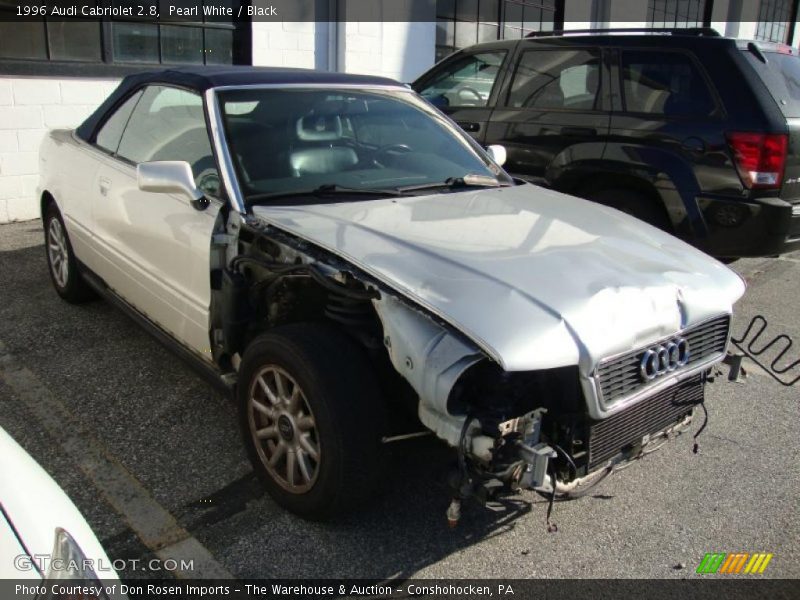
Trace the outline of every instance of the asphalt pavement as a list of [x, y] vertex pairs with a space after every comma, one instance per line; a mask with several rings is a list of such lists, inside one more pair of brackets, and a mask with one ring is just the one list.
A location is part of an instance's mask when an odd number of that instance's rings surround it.
[[[708, 427], [700, 438], [700, 453], [692, 454], [692, 436], [684, 435], [605, 480], [590, 497], [556, 504], [553, 517], [559, 532], [546, 533], [544, 499], [527, 492], [490, 508], [467, 506], [460, 527], [448, 529], [444, 513], [450, 500], [445, 478], [451, 454], [432, 438], [394, 444], [383, 488], [369, 508], [334, 523], [308, 523], [278, 508], [256, 481], [241, 445], [234, 405], [119, 311], [100, 301], [81, 306], [66, 305], [52, 290], [46, 268], [40, 221], [0, 225], [0, 424], [42, 464], [77, 504], [112, 558], [146, 558], [172, 551], [202, 558], [191, 576], [354, 578], [695, 578], [695, 568], [707, 552], [769, 552], [775, 555], [762, 577], [793, 578], [800, 576], [800, 437], [797, 433], [800, 410], [800, 387], [784, 387], [750, 364], [744, 384], [720, 378], [707, 389]], [[748, 292], [736, 308], [734, 335], [740, 335], [753, 316], [760, 313], [769, 320], [768, 334], [786, 333], [796, 340], [791, 357], [800, 359], [800, 253], [779, 258], [741, 260], [731, 265], [748, 280]], [[168, 521], [167, 533], [151, 531], [154, 518]], [[127, 577], [159, 577], [164, 573], [129, 570]]]

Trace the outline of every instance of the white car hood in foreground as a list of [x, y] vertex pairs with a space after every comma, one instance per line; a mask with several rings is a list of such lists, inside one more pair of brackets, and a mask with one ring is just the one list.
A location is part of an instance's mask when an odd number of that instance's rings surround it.
[[522, 371], [579, 364], [587, 374], [600, 359], [650, 343], [713, 316], [730, 313], [734, 302], [744, 293], [744, 282], [724, 265], [675, 238], [618, 211], [531, 185], [404, 198], [394, 198], [331, 204], [253, 207], [254, 214], [264, 221], [337, 254], [434, 313], [465, 334], [508, 371]]
[[48, 560], [53, 549], [57, 527], [65, 529], [79, 545], [86, 558], [92, 560], [94, 565], [102, 564], [107, 569], [97, 573], [104, 581], [113, 581], [119, 580], [105, 552], [86, 521], [66, 494], [39, 464], [0, 427], [0, 503], [10, 523], [0, 514], [0, 579], [39, 578], [35, 570], [19, 570], [15, 567], [18, 555], [25, 554], [16, 538], [17, 533], [31, 556], [46, 555]]

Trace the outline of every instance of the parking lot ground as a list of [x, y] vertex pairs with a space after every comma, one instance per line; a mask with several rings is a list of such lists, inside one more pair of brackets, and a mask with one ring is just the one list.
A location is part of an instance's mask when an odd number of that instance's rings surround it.
[[[489, 509], [469, 505], [458, 528], [449, 530], [444, 519], [449, 496], [444, 480], [451, 454], [432, 438], [394, 444], [383, 491], [370, 507], [335, 523], [307, 523], [279, 509], [255, 481], [238, 437], [236, 407], [124, 315], [102, 301], [74, 307], [61, 301], [49, 285], [39, 221], [0, 225], [0, 424], [44, 466], [84, 513], [112, 560], [174, 555], [195, 558], [195, 570], [178, 576], [361, 578], [518, 578], [535, 577], [690, 578], [706, 552], [769, 552], [775, 555], [762, 577], [800, 578], [800, 436], [796, 435], [800, 413], [800, 387], [783, 387], [755, 368], [743, 384], [720, 378], [707, 391], [709, 423], [701, 437], [699, 454], [692, 454], [692, 437], [686, 434], [606, 480], [588, 498], [556, 504], [553, 518], [560, 528], [556, 534], [545, 531], [546, 501], [528, 492]], [[748, 293], [737, 306], [734, 331], [738, 336], [756, 313], [768, 317], [770, 334], [786, 333], [796, 340], [792, 356], [800, 359], [800, 253], [776, 259], [741, 260], [733, 265], [748, 281]], [[125, 577], [160, 577], [165, 574], [145, 569], [124, 571]]]

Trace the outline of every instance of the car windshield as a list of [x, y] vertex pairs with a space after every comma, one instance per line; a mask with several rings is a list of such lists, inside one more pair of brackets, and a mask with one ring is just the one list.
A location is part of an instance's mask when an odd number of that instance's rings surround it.
[[469, 185], [484, 187], [513, 184], [511, 179], [487, 158], [478, 145], [432, 106], [412, 92], [403, 90], [297, 89], [265, 89], [253, 88], [220, 92], [220, 102], [227, 142], [247, 204], [276, 202], [282, 198], [310, 195], [350, 195], [353, 200], [375, 194], [428, 193], [440, 183], [442, 188]]

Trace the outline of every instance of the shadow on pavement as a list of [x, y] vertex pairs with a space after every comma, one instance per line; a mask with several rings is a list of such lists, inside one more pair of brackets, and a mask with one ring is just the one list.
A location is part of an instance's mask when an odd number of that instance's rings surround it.
[[[80, 425], [108, 449], [152, 494], [235, 575], [241, 577], [333, 577], [402, 579], [466, 547], [513, 530], [516, 520], [530, 513], [534, 499], [541, 505], [541, 532], [545, 536], [544, 501], [533, 495], [509, 498], [489, 508], [467, 503], [458, 528], [449, 530], [444, 513], [451, 497], [446, 478], [452, 455], [444, 445], [431, 438], [394, 443], [382, 491], [369, 506], [333, 523], [309, 523], [287, 513], [270, 501], [253, 474], [240, 443], [235, 406], [204, 382], [192, 370], [122, 314], [101, 301], [78, 306], [66, 305], [51, 288], [42, 246], [0, 252], [0, 276], [3, 282], [0, 309], [0, 338], [17, 360], [35, 374], [70, 411]], [[112, 559], [150, 554], [121, 523], [121, 532], [96, 531]], [[66, 488], [93, 526], [91, 494]], [[36, 458], [47, 467], [47, 455]]]

